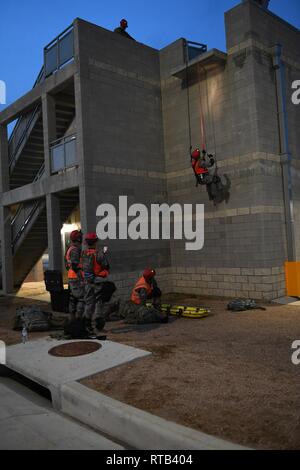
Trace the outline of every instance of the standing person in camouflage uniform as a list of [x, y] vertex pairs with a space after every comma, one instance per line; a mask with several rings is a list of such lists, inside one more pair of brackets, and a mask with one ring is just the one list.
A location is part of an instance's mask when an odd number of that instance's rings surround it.
[[83, 314], [84, 310], [84, 288], [82, 272], [81, 267], [81, 255], [82, 235], [81, 231], [75, 230], [70, 235], [71, 244], [67, 251], [65, 256], [65, 260], [66, 268], [68, 272], [68, 284], [70, 293], [69, 308], [69, 312], [71, 315], [71, 322], [76, 318], [81, 318]]
[[104, 281], [109, 274], [109, 264], [107, 256], [107, 247], [104, 247], [101, 253], [96, 247], [98, 239], [96, 233], [90, 233], [85, 236], [85, 241], [87, 248], [82, 253], [82, 265], [85, 288], [85, 297], [84, 295], [85, 304], [84, 317], [86, 321], [86, 326], [90, 333], [96, 335], [104, 328], [105, 322], [105, 313], [103, 309], [103, 304], [101, 295], [104, 285]]
[[[121, 314], [125, 319], [125, 323], [136, 324], [165, 323], [168, 321], [168, 316], [164, 314], [160, 311], [160, 306], [161, 292], [157, 285], [155, 278], [156, 273], [154, 269], [147, 268], [143, 273], [136, 283], [132, 291], [130, 301], [126, 303], [122, 309]], [[147, 301], [151, 299], [152, 301], [152, 307], [147, 307], [146, 305]]]

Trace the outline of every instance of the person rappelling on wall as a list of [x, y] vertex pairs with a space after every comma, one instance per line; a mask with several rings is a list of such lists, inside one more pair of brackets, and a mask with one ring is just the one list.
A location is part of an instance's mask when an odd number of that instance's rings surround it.
[[[207, 72], [205, 68], [198, 63], [198, 103], [199, 109], [200, 131], [201, 151], [200, 148], [193, 149], [191, 142], [191, 127], [190, 104], [189, 84], [188, 75], [188, 61], [187, 63], [186, 73], [187, 93], [188, 105], [190, 153], [191, 165], [196, 178], [197, 185], [205, 185], [206, 187], [209, 198], [216, 205], [222, 203], [224, 200], [227, 204], [229, 202], [231, 182], [228, 176], [224, 173], [225, 183], [223, 183], [221, 178], [218, 174], [218, 170], [216, 154], [216, 140], [215, 136], [213, 114], [210, 109], [209, 102], [209, 98]], [[214, 155], [207, 153], [206, 124], [204, 118], [204, 113], [202, 99], [201, 79], [203, 81], [203, 72], [206, 86], [206, 100], [207, 104], [206, 109], [206, 114], [209, 119], [215, 146], [215, 153]]]
[[227, 203], [230, 196], [229, 189], [230, 191], [231, 183], [229, 177], [224, 173], [224, 177], [226, 181], [224, 185], [218, 173], [216, 159], [212, 154], [208, 154], [204, 148], [201, 153], [200, 148], [197, 148], [191, 152], [191, 163], [196, 179], [197, 185], [205, 185], [210, 200], [216, 205], [224, 201]]

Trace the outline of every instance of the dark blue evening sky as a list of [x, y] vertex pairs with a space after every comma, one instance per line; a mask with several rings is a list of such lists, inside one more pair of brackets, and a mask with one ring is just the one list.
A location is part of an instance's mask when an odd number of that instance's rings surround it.
[[[33, 0], [2, 0], [0, 12], [1, 16], [0, 27], [0, 80], [5, 80], [7, 87], [7, 105], [12, 102], [31, 88], [42, 65], [43, 57], [43, 47], [68, 26], [77, 16], [109, 29], [116, 27], [122, 17], [127, 18], [129, 23], [129, 33], [139, 41], [156, 48], [162, 48], [180, 37], [208, 44], [209, 48], [215, 47], [225, 51], [224, 12], [238, 4], [240, 0], [191, 0], [187, 1], [161, 0], [116, 0], [112, 1], [90, 0], [53, 0], [49, 1]], [[270, 10], [300, 29], [300, 0], [271, 0]], [[0, 105], [0, 110], [5, 107]]]

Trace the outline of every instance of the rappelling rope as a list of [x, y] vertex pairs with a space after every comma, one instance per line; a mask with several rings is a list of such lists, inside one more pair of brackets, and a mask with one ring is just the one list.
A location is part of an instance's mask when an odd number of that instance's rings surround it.
[[189, 81], [189, 77], [188, 66], [189, 62], [188, 53], [188, 45], [186, 40], [184, 40], [184, 50], [186, 69], [185, 68], [186, 79], [187, 99], [188, 122], [189, 140], [189, 153], [191, 156], [192, 145], [191, 124], [190, 100]]
[[214, 153], [215, 159], [217, 154], [216, 141], [215, 126], [214, 119], [213, 110], [210, 106], [209, 101], [209, 94], [208, 83], [207, 70], [202, 66], [203, 70], [204, 68], [206, 87], [206, 92], [207, 106], [208, 116], [210, 127], [211, 128], [214, 142]]
[[202, 150], [206, 150], [206, 133], [205, 129], [204, 118], [202, 102], [201, 85], [200, 68], [200, 64], [198, 63], [197, 71], [198, 73], [198, 87], [199, 101], [198, 99], [199, 106], [200, 126], [201, 146]]
[[201, 108], [200, 119], [201, 137], [203, 142], [203, 137], [202, 137], [204, 134], [204, 140], [206, 145], [206, 139], [205, 130], [203, 135], [204, 124], [203, 109], [202, 104], [200, 78], [200, 68], [202, 68], [204, 72], [206, 87], [206, 98], [207, 112], [209, 124], [210, 128], [212, 132], [214, 143], [214, 155], [216, 171], [218, 169], [217, 160], [216, 137], [215, 132], [215, 128], [213, 112], [210, 107], [209, 100], [209, 94], [208, 83], [207, 72], [205, 68], [199, 62], [198, 65], [198, 78], [199, 100], [199, 105]]

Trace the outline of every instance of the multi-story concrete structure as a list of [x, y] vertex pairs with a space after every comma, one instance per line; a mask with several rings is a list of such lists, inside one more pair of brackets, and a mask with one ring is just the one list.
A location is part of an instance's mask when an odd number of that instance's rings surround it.
[[[205, 247], [199, 252], [185, 252], [185, 241], [149, 240], [115, 240], [109, 242], [113, 274], [121, 294], [126, 294], [140, 271], [147, 265], [157, 266], [164, 291], [231, 296], [239, 295], [270, 299], [285, 294], [284, 261], [300, 258], [300, 208], [299, 171], [300, 139], [299, 135], [300, 107], [291, 103], [292, 82], [300, 78], [300, 31], [250, 0], [246, 0], [225, 14], [227, 52], [206, 49], [181, 39], [159, 51], [79, 19], [66, 31], [45, 48], [45, 63], [37, 82], [31, 91], [0, 113], [1, 164], [0, 181], [0, 228], [3, 288], [7, 293], [20, 284], [48, 246], [50, 268], [61, 269], [61, 226], [77, 206], [83, 231], [96, 231], [96, 207], [104, 202], [118, 206], [119, 195], [128, 195], [128, 203], [205, 203]], [[204, 188], [196, 188], [189, 157], [189, 147], [200, 144], [200, 103], [203, 110], [208, 150], [217, 155], [219, 170], [228, 174], [232, 183], [230, 201], [215, 207], [209, 202]], [[9, 141], [7, 135], [7, 124], [18, 118], [18, 123]]]

